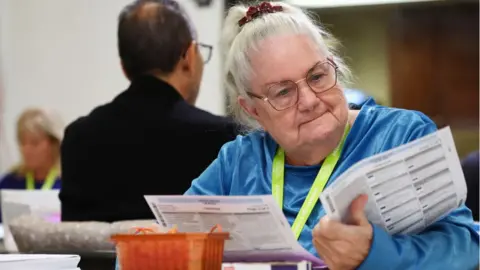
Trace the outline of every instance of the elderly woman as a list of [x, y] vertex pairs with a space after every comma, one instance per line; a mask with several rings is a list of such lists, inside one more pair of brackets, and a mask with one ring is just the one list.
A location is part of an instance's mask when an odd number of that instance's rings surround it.
[[52, 112], [36, 108], [31, 108], [24, 111], [20, 116], [17, 122], [17, 138], [21, 155], [21, 162], [9, 173], [0, 180], [0, 189], [25, 189], [29, 190], [40, 189], [44, 190], [57, 189], [61, 188], [60, 175], [60, 145], [63, 135], [63, 124], [57, 115]]
[[[328, 186], [343, 172], [360, 160], [409, 142], [435, 131], [437, 126], [428, 118], [419, 112], [381, 107], [370, 101], [359, 111], [349, 111], [342, 91], [348, 70], [332, 48], [332, 37], [299, 9], [279, 2], [250, 7], [238, 5], [229, 10], [224, 27], [223, 35], [225, 58], [225, 78], [232, 109], [237, 119], [252, 130], [248, 135], [239, 137], [222, 148], [217, 159], [192, 184], [186, 195], [249, 195], [272, 194], [279, 201], [290, 224], [297, 223], [296, 217], [313, 185], [323, 190], [322, 182], [328, 180]], [[381, 228], [369, 223], [363, 211], [366, 200], [365, 196], [359, 196], [351, 205], [351, 224], [345, 224], [329, 219], [318, 200], [305, 224], [299, 224], [298, 240], [304, 248], [323, 259], [330, 269], [472, 269], [478, 264], [479, 242], [478, 236], [474, 230], [470, 210], [463, 206], [417, 235], [390, 235]], [[341, 150], [341, 155], [335, 155], [337, 147]]]

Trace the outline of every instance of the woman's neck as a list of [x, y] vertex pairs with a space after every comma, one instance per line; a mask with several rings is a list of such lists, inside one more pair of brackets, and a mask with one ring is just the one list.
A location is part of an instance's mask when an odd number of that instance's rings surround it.
[[49, 175], [51, 168], [52, 170], [53, 165], [48, 166], [47, 168], [47, 166], [40, 168], [38, 168], [32, 171], [34, 179], [37, 181], [41, 181], [45, 180], [48, 176], [48, 173]]
[[325, 143], [318, 147], [310, 147], [297, 151], [293, 151], [286, 153], [285, 159], [286, 163], [295, 166], [308, 166], [317, 165], [323, 162], [323, 161], [330, 153], [334, 151], [335, 147], [337, 146], [339, 142], [334, 143], [329, 143]]

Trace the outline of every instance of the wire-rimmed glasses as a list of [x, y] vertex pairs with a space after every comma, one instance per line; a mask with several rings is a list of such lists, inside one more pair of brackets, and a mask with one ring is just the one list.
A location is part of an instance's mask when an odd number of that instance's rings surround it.
[[271, 84], [267, 87], [267, 96], [262, 96], [251, 92], [247, 92], [248, 95], [252, 97], [257, 98], [269, 103], [275, 110], [280, 111], [285, 110], [297, 104], [299, 99], [299, 83], [305, 80], [312, 91], [316, 93], [321, 93], [331, 89], [337, 84], [337, 66], [331, 59], [326, 61], [322, 61], [317, 63], [307, 72], [306, 77], [296, 82], [288, 80], [277, 83]]
[[212, 56], [213, 46], [211, 45], [206, 44], [197, 42], [198, 48], [200, 52], [200, 56], [201, 55], [203, 60], [205, 64], [209, 62]]

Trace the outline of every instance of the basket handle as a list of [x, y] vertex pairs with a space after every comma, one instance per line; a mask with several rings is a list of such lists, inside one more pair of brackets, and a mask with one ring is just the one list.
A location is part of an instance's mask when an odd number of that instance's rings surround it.
[[220, 224], [218, 224], [214, 225], [210, 230], [209, 233], [220, 232], [222, 232], [222, 228]]
[[133, 234], [137, 235], [138, 234], [142, 234], [155, 233], [155, 232], [152, 228], [142, 227], [133, 227], [132, 230], [133, 230]]

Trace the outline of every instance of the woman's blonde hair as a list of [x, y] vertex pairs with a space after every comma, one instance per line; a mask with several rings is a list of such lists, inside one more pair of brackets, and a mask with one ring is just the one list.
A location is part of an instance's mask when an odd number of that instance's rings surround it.
[[[60, 145], [63, 139], [64, 125], [63, 121], [57, 113], [51, 110], [39, 108], [28, 108], [21, 113], [16, 124], [16, 131], [17, 141], [19, 142], [24, 131], [34, 133], [42, 132], [48, 136], [55, 144], [55, 163], [54, 168], [60, 171]], [[11, 170], [20, 175], [25, 175], [27, 172], [23, 160]]]
[[337, 54], [336, 49], [338, 42], [329, 32], [304, 11], [285, 3], [279, 2], [269, 2], [273, 6], [281, 6], [283, 10], [273, 13], [263, 14], [247, 23], [239, 27], [239, 21], [247, 14], [248, 6], [242, 5], [237, 5], [230, 8], [226, 17], [222, 33], [221, 43], [225, 61], [224, 72], [224, 82], [227, 92], [229, 104], [229, 111], [239, 123], [243, 125], [247, 131], [259, 128], [259, 124], [245, 112], [237, 102], [239, 95], [248, 98], [246, 93], [249, 89], [249, 79], [252, 74], [252, 69], [248, 53], [252, 50], [258, 49], [259, 42], [268, 37], [273, 35], [284, 34], [303, 34], [309, 36], [322, 52], [329, 56], [331, 56], [338, 67], [338, 83], [343, 86], [349, 81], [350, 75], [350, 71], [344, 62]]

